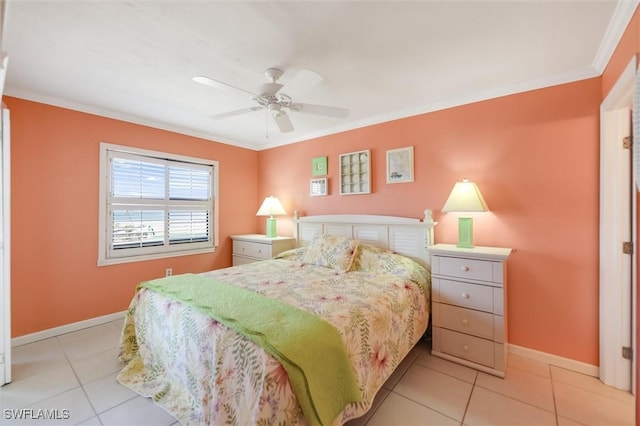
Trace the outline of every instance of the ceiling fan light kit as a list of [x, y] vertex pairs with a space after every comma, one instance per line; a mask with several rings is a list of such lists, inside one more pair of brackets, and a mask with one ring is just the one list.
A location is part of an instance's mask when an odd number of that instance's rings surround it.
[[[204, 76], [193, 76], [193, 81], [215, 88], [230, 88], [251, 95], [251, 100], [256, 101], [257, 105], [214, 115], [210, 117], [215, 120], [223, 119], [247, 113], [265, 109], [271, 114], [281, 133], [287, 133], [295, 130], [286, 110], [338, 118], [346, 118], [349, 113], [349, 109], [327, 106], [293, 102], [291, 97], [283, 93], [279, 93], [284, 85], [277, 82], [284, 72], [277, 68], [268, 68], [264, 73], [269, 82], [261, 85], [260, 94], [255, 94], [249, 91], [221, 81]], [[317, 84], [320, 78], [317, 73], [307, 70], [303, 70], [291, 79], [290, 83], [296, 84], [295, 80], [303, 78], [305, 73], [310, 75], [313, 83]]]

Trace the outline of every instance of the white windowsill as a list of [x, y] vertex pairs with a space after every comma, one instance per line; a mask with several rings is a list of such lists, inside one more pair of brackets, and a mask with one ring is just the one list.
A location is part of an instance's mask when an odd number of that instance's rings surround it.
[[215, 247], [213, 248], [207, 248], [194, 250], [174, 252], [158, 253], [145, 255], [106, 259], [102, 258], [98, 259], [97, 266], [108, 266], [118, 264], [128, 263], [174, 257], [202, 254], [211, 253], [215, 252]]

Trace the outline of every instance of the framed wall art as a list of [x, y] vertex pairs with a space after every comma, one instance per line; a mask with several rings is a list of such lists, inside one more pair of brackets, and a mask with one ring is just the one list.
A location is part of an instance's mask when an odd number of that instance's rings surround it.
[[358, 151], [339, 155], [340, 179], [340, 195], [346, 195], [367, 194], [371, 193], [371, 175], [370, 150]]
[[414, 182], [414, 169], [413, 146], [389, 150], [386, 151], [386, 183], [397, 183]]
[[325, 156], [323, 157], [317, 157], [312, 159], [312, 175], [315, 176], [322, 176], [327, 175], [327, 157]]
[[328, 178], [317, 178], [310, 180], [310, 196], [326, 196], [328, 193]]

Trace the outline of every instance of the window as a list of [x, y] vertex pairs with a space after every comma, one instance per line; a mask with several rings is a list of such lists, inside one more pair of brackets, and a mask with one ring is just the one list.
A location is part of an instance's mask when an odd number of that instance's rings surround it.
[[210, 252], [217, 246], [217, 215], [216, 202], [218, 165], [216, 161], [186, 157], [107, 144], [103, 143], [101, 147], [100, 182], [100, 241], [98, 265], [103, 265], [172, 256]]

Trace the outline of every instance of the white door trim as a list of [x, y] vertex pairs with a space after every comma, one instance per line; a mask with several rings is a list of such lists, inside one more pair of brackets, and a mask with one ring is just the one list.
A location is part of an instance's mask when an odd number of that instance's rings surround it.
[[605, 384], [631, 392], [632, 361], [622, 358], [622, 346], [631, 346], [635, 351], [631, 325], [635, 320], [635, 303], [633, 306], [630, 282], [632, 278], [631, 269], [635, 262], [635, 256], [623, 255], [621, 243], [630, 237], [632, 231], [629, 217], [630, 153], [622, 148], [622, 138], [630, 134], [631, 111], [637, 64], [635, 56], [627, 66], [601, 105], [600, 112], [601, 135], [600, 140], [600, 285], [600, 378]]
[[0, 314], [3, 321], [2, 328], [4, 329], [0, 333], [2, 340], [0, 347], [0, 364], [2, 364], [2, 374], [0, 374], [0, 385], [11, 382], [12, 378], [11, 371], [11, 302], [10, 291], [11, 287], [10, 258], [10, 148], [10, 114], [8, 109], [2, 108], [1, 126], [2, 134], [0, 139], [1, 159], [1, 173], [2, 195], [1, 204], [2, 212], [0, 215], [0, 225], [2, 229], [0, 235], [0, 287], [2, 291], [2, 306], [0, 309]]
[[[0, 305], [0, 385], [11, 382], [11, 308], [10, 285], [10, 130], [9, 111], [0, 106], [0, 154], [0, 181], [1, 187], [0, 210], [0, 294], [2, 298]], [[0, 101], [2, 98], [8, 59], [5, 52], [0, 51]]]

